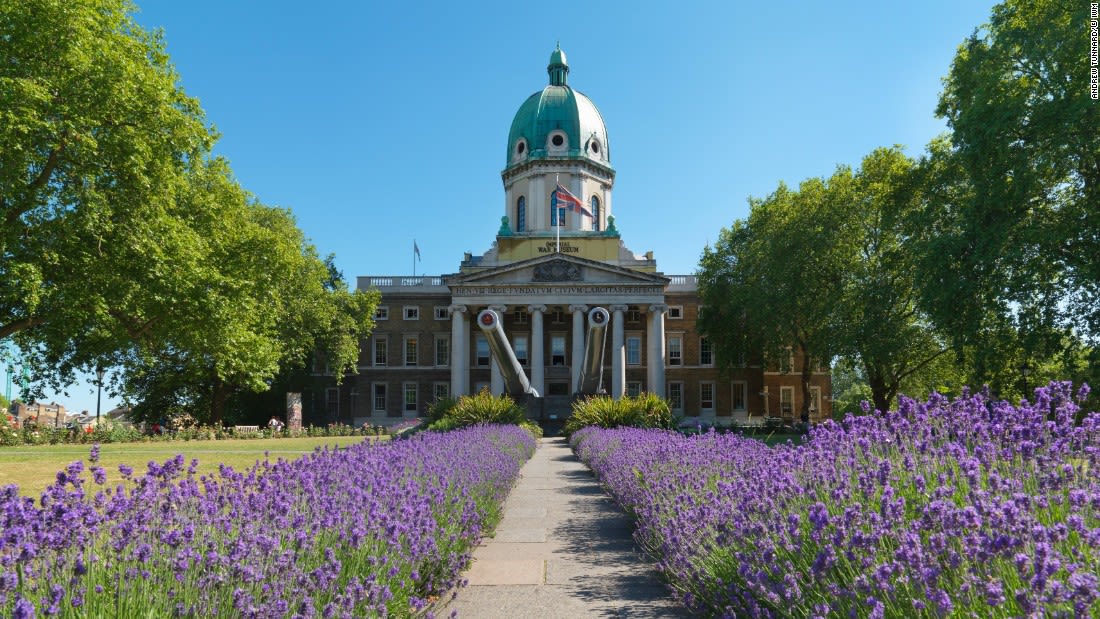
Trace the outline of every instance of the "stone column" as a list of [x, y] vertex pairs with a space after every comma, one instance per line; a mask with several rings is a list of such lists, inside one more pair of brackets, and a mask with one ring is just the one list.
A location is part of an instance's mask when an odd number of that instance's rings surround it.
[[657, 304], [649, 306], [649, 323], [647, 331], [647, 346], [649, 358], [647, 364], [647, 379], [648, 383], [647, 390], [661, 397], [666, 397], [665, 390], [665, 348], [664, 315], [668, 308], [666, 304]]
[[541, 396], [545, 396], [545, 362], [543, 344], [543, 317], [547, 307], [543, 305], [531, 305], [527, 308], [531, 318], [531, 324], [532, 328], [530, 348], [530, 382], [534, 390]]
[[625, 392], [626, 365], [625, 360], [624, 329], [625, 313], [629, 307], [625, 305], [611, 305], [613, 331], [612, 336], [612, 381], [611, 396], [615, 399], [621, 399]]
[[[499, 396], [505, 392], [505, 386], [501, 368], [495, 357], [490, 354], [490, 390], [492, 394]], [[503, 329], [504, 317], [507, 307], [502, 305], [491, 305], [488, 309], [495, 311], [498, 315]]]
[[466, 305], [450, 305], [452, 322], [451, 351], [451, 393], [452, 397], [469, 394], [469, 328], [467, 310]]
[[585, 314], [589, 308], [585, 305], [570, 305], [568, 309], [572, 314], [573, 328], [572, 359], [571, 370], [572, 386], [571, 393], [576, 393], [579, 389], [580, 374], [582, 369], [584, 354]]

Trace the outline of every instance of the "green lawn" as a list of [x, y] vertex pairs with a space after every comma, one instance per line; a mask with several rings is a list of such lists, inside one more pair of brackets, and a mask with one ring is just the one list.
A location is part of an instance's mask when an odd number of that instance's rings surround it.
[[[101, 444], [100, 463], [108, 472], [108, 484], [113, 485], [121, 480], [118, 470], [118, 464], [127, 464], [135, 469], [135, 475], [144, 471], [149, 461], [161, 462], [182, 453], [189, 464], [192, 459], [199, 459], [198, 474], [216, 473], [219, 464], [227, 464], [238, 470], [243, 470], [264, 459], [266, 452], [273, 461], [279, 458], [294, 459], [325, 445], [342, 447], [366, 440], [361, 436], [313, 437], [270, 439], [251, 439], [122, 443]], [[92, 445], [41, 445], [29, 446], [0, 447], [0, 485], [17, 484], [21, 494], [36, 497], [55, 480], [57, 472], [75, 460], [85, 460], [85, 471], [89, 466], [87, 459]], [[90, 474], [86, 472], [85, 478], [90, 481]]]

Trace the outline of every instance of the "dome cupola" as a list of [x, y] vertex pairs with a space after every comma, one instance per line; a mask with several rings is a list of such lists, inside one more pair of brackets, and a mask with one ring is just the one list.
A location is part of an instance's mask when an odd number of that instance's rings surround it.
[[514, 117], [509, 134], [506, 168], [535, 159], [585, 159], [610, 169], [609, 147], [606, 128], [601, 114], [589, 98], [568, 85], [569, 68], [564, 51], [558, 47], [552, 52], [548, 66], [549, 85], [530, 96], [521, 106]]

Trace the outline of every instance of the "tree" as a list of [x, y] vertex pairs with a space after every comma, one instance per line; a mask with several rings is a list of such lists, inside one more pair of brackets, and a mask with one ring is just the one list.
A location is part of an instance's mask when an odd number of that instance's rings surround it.
[[[0, 338], [16, 335], [24, 348], [45, 348], [87, 370], [145, 331], [144, 316], [161, 316], [173, 306], [169, 274], [181, 272], [172, 242], [187, 225], [174, 209], [177, 192], [186, 187], [188, 167], [203, 160], [214, 139], [197, 102], [181, 91], [160, 37], [138, 28], [130, 15], [133, 5], [123, 0], [0, 0], [0, 36], [5, 60], [0, 65], [0, 281]], [[42, 368], [36, 379], [63, 382], [72, 376], [73, 366]]]
[[928, 169], [939, 176], [924, 221], [939, 237], [924, 244], [923, 280], [931, 287], [950, 281], [942, 290], [922, 290], [924, 305], [960, 348], [968, 347], [977, 361], [976, 379], [1004, 380], [1005, 364], [1035, 363], [1062, 355], [1061, 346], [1076, 339], [1100, 337], [1100, 208], [1100, 107], [1090, 98], [1088, 4], [1057, 0], [1009, 0], [994, 7], [989, 24], [978, 30], [958, 49], [936, 111], [951, 127], [950, 140], [932, 144]]
[[[840, 193], [851, 178], [842, 170], [828, 185], [821, 179], [806, 180], [794, 192], [782, 184], [765, 199], [750, 199], [751, 212], [747, 221], [735, 221], [731, 228], [721, 230], [715, 247], [705, 247], [698, 275], [703, 310], [698, 326], [714, 344], [718, 362], [729, 369], [741, 359], [762, 357], [764, 362], [788, 371], [800, 371], [802, 391], [802, 415], [809, 416], [810, 382], [814, 369], [830, 362], [837, 349], [839, 283], [843, 281], [843, 268], [850, 262], [841, 255], [850, 248], [836, 241], [843, 234], [842, 224], [833, 217], [838, 211], [829, 204], [831, 188]], [[803, 364], [800, 369], [789, 367], [792, 347]]]

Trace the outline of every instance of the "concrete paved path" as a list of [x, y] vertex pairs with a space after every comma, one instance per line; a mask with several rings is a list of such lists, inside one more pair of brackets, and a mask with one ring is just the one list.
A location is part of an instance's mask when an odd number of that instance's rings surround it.
[[589, 470], [576, 459], [563, 438], [541, 438], [536, 454], [522, 467], [520, 478], [505, 503], [503, 516], [494, 537], [487, 539], [474, 551], [472, 564], [466, 575], [469, 583], [437, 616], [445, 617], [455, 610], [462, 618], [688, 617], [688, 613], [674, 601], [652, 564], [633, 542], [631, 521], [603, 491]]

